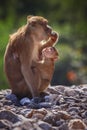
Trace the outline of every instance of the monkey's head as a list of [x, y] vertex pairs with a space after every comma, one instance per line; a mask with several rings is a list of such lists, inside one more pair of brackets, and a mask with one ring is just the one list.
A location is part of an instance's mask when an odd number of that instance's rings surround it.
[[52, 29], [48, 24], [48, 23], [47, 19], [44, 18], [40, 16], [28, 16], [27, 19], [27, 23], [29, 27], [31, 34], [33, 34], [36, 40], [37, 39], [39, 40], [37, 41], [47, 40], [52, 34]]
[[59, 55], [57, 49], [56, 51], [55, 47], [46, 47], [46, 48], [42, 50], [42, 57], [48, 59], [53, 59], [51, 60], [56, 61], [57, 60]]

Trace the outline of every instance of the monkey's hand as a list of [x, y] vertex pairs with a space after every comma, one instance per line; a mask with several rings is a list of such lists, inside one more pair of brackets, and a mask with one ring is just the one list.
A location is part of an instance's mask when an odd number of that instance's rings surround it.
[[41, 41], [42, 46], [41, 47], [39, 52], [40, 52], [41, 55], [43, 49], [47, 47], [55, 46], [56, 42], [57, 43], [59, 35], [58, 36], [57, 32], [52, 31], [50, 36], [48, 40], [46, 41]]
[[51, 40], [55, 43], [59, 42], [58, 41], [59, 35], [57, 32], [53, 31], [52, 30], [51, 36]]

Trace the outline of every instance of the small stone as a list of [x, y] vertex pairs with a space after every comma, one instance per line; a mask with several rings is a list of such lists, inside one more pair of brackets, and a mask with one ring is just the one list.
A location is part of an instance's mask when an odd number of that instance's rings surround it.
[[26, 115], [31, 111], [28, 109], [22, 109], [21, 112], [21, 114]]
[[15, 123], [19, 121], [20, 121], [19, 117], [14, 113], [8, 110], [4, 110], [0, 111], [0, 118], [1, 120], [5, 119], [13, 123]]
[[75, 96], [77, 94], [74, 89], [68, 88], [66, 88], [64, 92], [66, 96]]
[[25, 97], [26, 98], [22, 98], [20, 101], [20, 104], [23, 105], [27, 105], [31, 103], [31, 100], [29, 98]]
[[82, 117], [84, 118], [87, 118], [87, 111], [86, 111], [82, 113]]
[[8, 100], [4, 100], [3, 103], [4, 106], [7, 105], [9, 106], [13, 104], [11, 100], [6, 101]]
[[[28, 113], [27, 117], [30, 118], [35, 117], [37, 115], [42, 115], [44, 117], [47, 113], [46, 109], [42, 108], [37, 110], [32, 110]], [[34, 115], [35, 115], [35, 116], [34, 117]]]
[[66, 87], [62, 85], [57, 85], [59, 86], [55, 86], [55, 89], [62, 94], [62, 92], [63, 94]]
[[35, 118], [39, 120], [43, 120], [45, 115], [44, 115], [40, 113], [36, 113], [31, 117], [34, 118]]
[[58, 111], [58, 116], [59, 114], [60, 118], [66, 120], [71, 119], [70, 113], [69, 115], [66, 111]]
[[48, 102], [43, 102], [39, 103], [39, 108], [51, 108], [52, 104]]
[[40, 105], [36, 103], [31, 102], [31, 103], [27, 105], [28, 108], [37, 109], [41, 108], [40, 107]]
[[81, 112], [79, 111], [79, 107], [70, 107], [68, 110], [68, 112], [72, 112], [73, 111], [77, 113]]
[[56, 124], [56, 120], [59, 120], [59, 117], [54, 114], [49, 112], [46, 116], [45, 116], [43, 121], [47, 122], [48, 123], [53, 125], [54, 126], [58, 125]]
[[59, 95], [57, 94], [50, 94], [50, 95], [45, 97], [45, 102], [51, 102], [53, 105], [56, 104], [57, 100], [59, 99]]
[[0, 129], [5, 128], [9, 129], [10, 128], [11, 130], [12, 123], [10, 121], [6, 120], [0, 120]]
[[82, 120], [78, 119], [74, 119], [70, 120], [70, 121], [68, 125], [69, 129], [71, 130], [75, 129], [76, 130], [85, 130], [86, 126]]
[[69, 129], [67, 124], [65, 123], [64, 122], [61, 126], [60, 125], [58, 130], [72, 130], [70, 129]]
[[40, 103], [42, 99], [39, 97], [35, 97], [31, 99], [31, 103], [32, 102], [37, 104]]
[[[22, 123], [18, 123], [14, 124], [13, 129], [11, 130], [29, 130], [27, 129], [31, 130], [34, 130], [33, 127], [32, 123], [30, 121], [26, 120], [25, 119]], [[36, 128], [36, 130], [37, 130], [37, 129]]]
[[64, 122], [64, 120], [58, 120], [60, 121], [56, 121], [56, 125], [59, 126], [63, 124]]
[[12, 101], [12, 103], [16, 104], [14, 105], [19, 105], [18, 99], [16, 95], [14, 94], [7, 94], [6, 97], [6, 99]]
[[12, 130], [23, 130], [19, 127], [17, 127]]
[[87, 85], [83, 85], [81, 89], [82, 90], [85, 92], [87, 92]]
[[39, 127], [43, 130], [51, 130], [52, 128], [53, 127], [49, 124], [45, 122], [41, 121], [38, 122]]
[[87, 118], [83, 119], [83, 120], [87, 127]]
[[17, 98], [15, 94], [7, 94], [6, 97], [6, 99], [13, 101], [17, 100]]
[[56, 87], [48, 87], [47, 90], [50, 94], [58, 94], [58, 91], [54, 88]]
[[50, 96], [48, 95], [44, 97], [45, 101], [45, 102], [49, 102], [50, 100]]
[[63, 97], [59, 96], [61, 97], [56, 100], [56, 105], [61, 105], [66, 103]]

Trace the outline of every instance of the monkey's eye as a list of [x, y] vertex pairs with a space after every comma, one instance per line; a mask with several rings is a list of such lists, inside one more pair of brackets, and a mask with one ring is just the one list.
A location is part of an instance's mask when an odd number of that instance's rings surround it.
[[51, 47], [50, 46], [49, 51], [53, 52], [55, 50], [53, 49], [55, 48]]
[[32, 21], [30, 24], [33, 26], [36, 26], [36, 21]]

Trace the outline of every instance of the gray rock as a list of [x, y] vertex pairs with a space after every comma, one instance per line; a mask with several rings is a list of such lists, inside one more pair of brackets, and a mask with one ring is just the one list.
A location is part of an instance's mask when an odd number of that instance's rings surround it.
[[11, 129], [12, 125], [13, 124], [9, 121], [5, 119], [6, 120], [0, 120], [0, 130], [3, 128]]
[[1, 111], [0, 112], [0, 120], [3, 120], [4, 119], [9, 121], [13, 123], [15, 123], [19, 121], [20, 121], [19, 117], [14, 113], [8, 110], [3, 110]]
[[22, 98], [20, 101], [20, 104], [23, 105], [27, 105], [31, 103], [31, 100], [29, 98], [25, 97], [26, 98]]
[[39, 108], [51, 108], [52, 104], [49, 102], [41, 102], [43, 103], [39, 103]]
[[[65, 86], [62, 86], [58, 85], [60, 86], [50, 87], [48, 88], [46, 92], [48, 94], [41, 94], [40, 97], [36, 97], [32, 99], [27, 98], [27, 97], [21, 100], [18, 100], [17, 96], [16, 98], [16, 95], [11, 94], [11, 90], [4, 90], [0, 91], [0, 130], [29, 130], [74, 130], [86, 130], [87, 128], [87, 85], [75, 86], [75, 85], [70, 88]], [[20, 104], [21, 102], [21, 106]]]
[[43, 130], [51, 130], [52, 128], [53, 127], [49, 124], [45, 122], [41, 121], [38, 122], [39, 127]]

